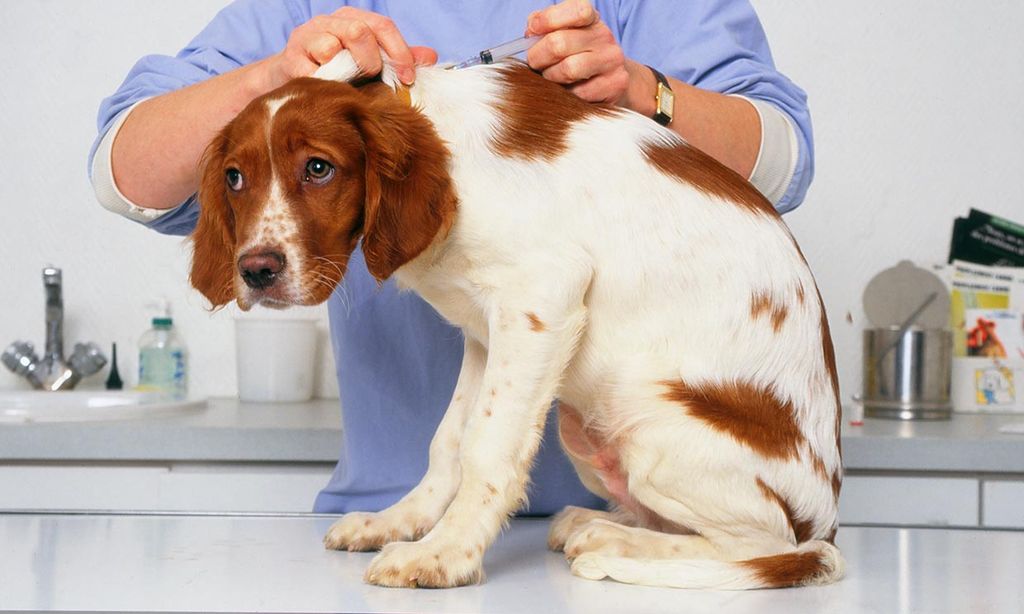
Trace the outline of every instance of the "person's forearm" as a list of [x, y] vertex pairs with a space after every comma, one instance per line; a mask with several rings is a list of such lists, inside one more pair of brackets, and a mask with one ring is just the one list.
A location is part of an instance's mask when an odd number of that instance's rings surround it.
[[157, 209], [167, 209], [176, 206], [195, 193], [198, 187], [198, 164], [206, 146], [220, 129], [235, 116], [253, 99], [285, 82], [272, 65], [272, 57], [196, 84], [144, 101], [134, 108], [118, 132], [111, 151], [111, 164], [115, 183], [122, 194], [130, 201], [142, 207]]
[[[669, 127], [695, 146], [746, 178], [750, 177], [756, 163], [761, 143], [761, 129], [758, 113], [750, 103], [740, 98], [700, 89], [671, 77], [667, 77], [675, 95], [674, 118]], [[649, 117], [655, 114], [655, 96], [657, 82], [652, 72], [646, 66], [627, 60], [627, 71], [630, 75], [628, 89], [622, 105]]]

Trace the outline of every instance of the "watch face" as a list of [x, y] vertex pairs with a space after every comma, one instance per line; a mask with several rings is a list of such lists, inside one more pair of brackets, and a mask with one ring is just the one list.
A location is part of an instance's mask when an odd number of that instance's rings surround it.
[[658, 84], [657, 105], [657, 114], [666, 116], [670, 121], [672, 118], [674, 106], [674, 92], [660, 83]]

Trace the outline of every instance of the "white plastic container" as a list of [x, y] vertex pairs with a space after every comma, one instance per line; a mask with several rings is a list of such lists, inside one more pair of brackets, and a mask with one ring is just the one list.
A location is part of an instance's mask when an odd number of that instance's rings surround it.
[[237, 379], [240, 400], [258, 402], [302, 402], [312, 398], [315, 373], [316, 339], [316, 322], [311, 320], [267, 319], [246, 319], [235, 320]]

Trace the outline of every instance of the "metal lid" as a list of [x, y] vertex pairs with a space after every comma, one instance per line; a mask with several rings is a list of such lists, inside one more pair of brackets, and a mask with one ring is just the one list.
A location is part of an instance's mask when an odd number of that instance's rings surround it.
[[868, 319], [873, 326], [881, 328], [914, 325], [924, 328], [947, 328], [950, 317], [950, 303], [949, 292], [944, 282], [934, 273], [918, 267], [908, 260], [903, 260], [893, 267], [882, 271], [872, 278], [863, 292], [863, 307]]

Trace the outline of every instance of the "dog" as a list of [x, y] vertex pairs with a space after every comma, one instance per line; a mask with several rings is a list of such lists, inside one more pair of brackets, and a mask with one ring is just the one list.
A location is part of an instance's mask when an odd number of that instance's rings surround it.
[[844, 562], [834, 542], [841, 475], [839, 440], [840, 406], [834, 354], [825, 311], [807, 262], [776, 210], [749, 183], [656, 122], [624, 109], [586, 103], [515, 61], [461, 70], [419, 66], [414, 86], [402, 86], [388, 65], [376, 81], [360, 83], [351, 56], [344, 51], [309, 78], [300, 78], [251, 102], [211, 143], [202, 161], [199, 223], [194, 233], [191, 283], [217, 307], [235, 299], [241, 308], [321, 303], [334, 291], [360, 242], [370, 274], [418, 293], [464, 334], [464, 360], [453, 396], [429, 448], [429, 469], [421, 483], [395, 505], [379, 513], [348, 513], [330, 528], [324, 543], [331, 549], [381, 550], [366, 570], [365, 581], [382, 586], [450, 587], [481, 581], [483, 553], [526, 498], [528, 476], [551, 402], [558, 398], [560, 440], [586, 487], [614, 504], [610, 512], [569, 507], [553, 519], [548, 546], [565, 553], [574, 575], [669, 587], [740, 589], [829, 583], [843, 576]]

